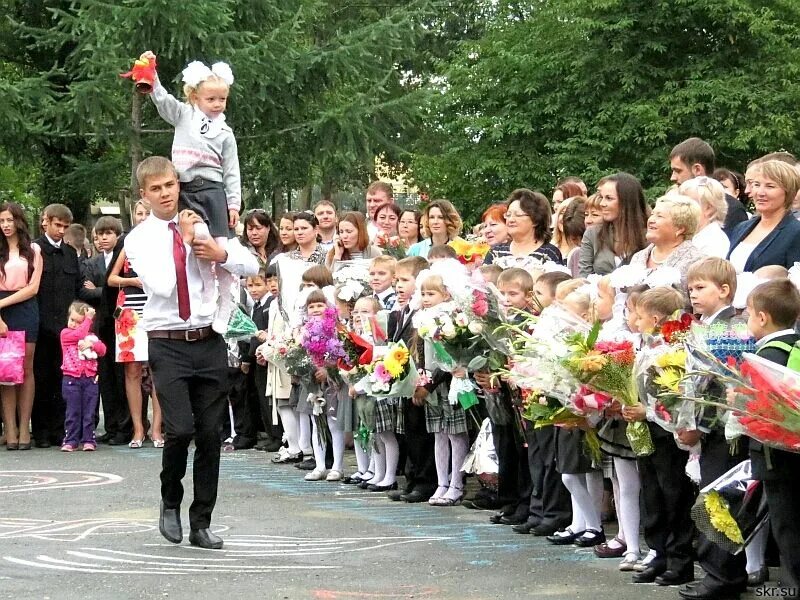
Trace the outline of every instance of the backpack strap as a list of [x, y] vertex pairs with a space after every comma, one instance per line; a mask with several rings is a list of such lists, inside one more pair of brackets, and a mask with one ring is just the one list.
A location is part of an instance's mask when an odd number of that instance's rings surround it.
[[774, 348], [785, 352], [790, 355], [794, 347], [794, 346], [789, 344], [785, 342], [774, 340], [775, 341], [770, 341], [763, 345], [759, 350], [759, 351], [763, 350], [767, 348]]

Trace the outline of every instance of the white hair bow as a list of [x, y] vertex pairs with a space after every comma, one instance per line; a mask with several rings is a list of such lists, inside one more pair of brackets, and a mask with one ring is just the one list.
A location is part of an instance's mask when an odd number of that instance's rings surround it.
[[215, 75], [229, 86], [233, 85], [234, 79], [233, 74], [230, 67], [227, 63], [221, 62], [214, 63], [211, 68], [199, 61], [192, 61], [182, 72], [182, 81], [192, 87], [196, 87], [203, 82]]

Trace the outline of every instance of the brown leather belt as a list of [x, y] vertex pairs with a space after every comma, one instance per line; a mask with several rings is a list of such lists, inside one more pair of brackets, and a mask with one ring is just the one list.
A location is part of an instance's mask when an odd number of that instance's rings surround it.
[[188, 342], [193, 342], [202, 340], [209, 337], [213, 332], [211, 325], [205, 327], [182, 330], [158, 330], [146, 332], [149, 339], [166, 339], [183, 341]]

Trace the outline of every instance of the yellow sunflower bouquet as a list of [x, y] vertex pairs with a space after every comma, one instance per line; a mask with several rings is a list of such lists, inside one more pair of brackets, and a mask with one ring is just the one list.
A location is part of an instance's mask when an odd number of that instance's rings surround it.
[[364, 391], [367, 395], [377, 397], [409, 397], [413, 396], [417, 381], [418, 373], [412, 357], [404, 342], [400, 341], [389, 345], [381, 356], [370, 365], [368, 375], [362, 379], [356, 387]]

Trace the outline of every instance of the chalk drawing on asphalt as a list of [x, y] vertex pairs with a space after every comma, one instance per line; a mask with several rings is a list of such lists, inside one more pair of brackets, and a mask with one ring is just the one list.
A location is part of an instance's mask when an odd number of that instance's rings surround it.
[[124, 479], [116, 474], [82, 471], [60, 470], [1, 470], [0, 475], [0, 493], [14, 493], [34, 491], [47, 491], [56, 489], [79, 488], [120, 483]]

